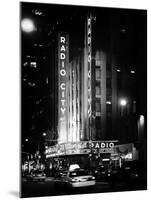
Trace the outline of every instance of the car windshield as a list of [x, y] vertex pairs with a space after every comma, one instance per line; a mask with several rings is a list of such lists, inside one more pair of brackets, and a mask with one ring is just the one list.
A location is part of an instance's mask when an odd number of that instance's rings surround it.
[[44, 172], [40, 171], [34, 171], [33, 174], [42, 174]]
[[70, 172], [69, 176], [72, 177], [81, 176], [85, 176], [89, 174], [84, 170], [78, 170], [76, 171]]

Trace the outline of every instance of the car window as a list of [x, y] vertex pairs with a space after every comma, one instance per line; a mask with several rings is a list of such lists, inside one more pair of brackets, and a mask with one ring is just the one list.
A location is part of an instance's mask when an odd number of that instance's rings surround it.
[[42, 171], [34, 171], [33, 174], [37, 174], [44, 173]]
[[83, 176], [88, 175], [88, 173], [87, 172], [83, 170], [79, 170], [79, 171], [70, 172], [69, 175], [70, 177]]

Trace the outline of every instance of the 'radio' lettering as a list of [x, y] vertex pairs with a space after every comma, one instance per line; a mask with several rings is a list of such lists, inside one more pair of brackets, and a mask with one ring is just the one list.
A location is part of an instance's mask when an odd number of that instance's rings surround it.
[[61, 53], [60, 56], [61, 60], [64, 60], [66, 57], [64, 53]]
[[66, 41], [65, 37], [61, 37], [61, 41], [60, 39], [61, 43], [65, 43], [65, 39]]
[[65, 51], [66, 50], [64, 45], [61, 46], [61, 51]]
[[60, 75], [63, 76], [67, 75], [66, 74], [66, 71], [63, 69], [60, 70]]

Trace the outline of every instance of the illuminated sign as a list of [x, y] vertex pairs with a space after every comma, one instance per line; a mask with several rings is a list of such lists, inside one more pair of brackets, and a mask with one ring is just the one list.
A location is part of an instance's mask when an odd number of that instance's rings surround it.
[[69, 56], [69, 52], [68, 48], [69, 44], [69, 38], [67, 33], [59, 33], [58, 38], [58, 96], [59, 100], [58, 109], [58, 129], [59, 141], [63, 142], [67, 142], [67, 88], [67, 68], [69, 61], [68, 62]]
[[66, 42], [66, 38], [62, 36], [60, 36], [60, 56], [59, 54], [60, 58], [60, 71], [59, 71], [61, 78], [60, 88], [61, 100], [60, 98], [61, 104], [60, 110], [63, 116], [66, 110], [65, 105], [65, 100], [66, 102], [65, 98], [66, 84], [66, 80], [64, 80], [64, 79], [66, 75], [65, 63], [66, 55], [66, 46], [65, 48]]
[[133, 152], [132, 154], [134, 146], [134, 144], [133, 143], [127, 143], [129, 144], [116, 145], [115, 148], [115, 153], [121, 157], [123, 159], [128, 160], [132, 160], [133, 156]]
[[91, 56], [92, 58], [91, 53], [91, 48], [92, 50], [91, 45], [92, 47], [91, 41], [92, 43], [91, 39], [92, 41], [91, 34], [91, 16], [87, 18], [87, 55], [88, 71], [88, 116], [90, 119], [92, 111], [91, 106]]
[[91, 152], [95, 154], [100, 153], [114, 153], [115, 149], [115, 143], [118, 141], [83, 141], [79, 142], [73, 142], [61, 144], [56, 145], [49, 148], [45, 151], [46, 155], [46, 157], [53, 157], [59, 155], [64, 155], [81, 154], [87, 154]]

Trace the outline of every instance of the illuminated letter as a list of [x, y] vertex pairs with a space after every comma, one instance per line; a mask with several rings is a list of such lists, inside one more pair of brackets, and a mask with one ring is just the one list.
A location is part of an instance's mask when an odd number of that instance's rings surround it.
[[91, 46], [92, 45], [88, 44], [88, 52], [90, 55], [91, 51]]
[[96, 143], [96, 144], [95, 148], [99, 148], [99, 143]]
[[91, 114], [91, 109], [89, 109], [88, 111], [88, 115], [90, 118]]
[[65, 105], [65, 100], [63, 99], [61, 99], [61, 102], [64, 107]]
[[64, 61], [62, 61], [62, 68], [64, 68]]
[[92, 43], [91, 42], [91, 37], [88, 37], [88, 44]]
[[89, 148], [90, 148], [94, 147], [94, 143], [90, 142], [92, 143], [89, 143]]
[[89, 69], [88, 74], [88, 78], [91, 78], [91, 71]]
[[111, 142], [109, 145], [110, 148], [114, 147], [114, 143]]
[[88, 28], [88, 35], [91, 34], [91, 30], [92, 29]]
[[65, 96], [65, 92], [63, 90], [62, 92], [62, 98], [66, 97]]
[[63, 69], [60, 70], [60, 75], [63, 76], [67, 75], [66, 74], [66, 71]]
[[88, 62], [91, 62], [91, 55], [89, 55], [88, 58]]
[[66, 57], [64, 53], [59, 54], [61, 55], [61, 59], [65, 59]]
[[101, 143], [101, 148], [105, 148], [105, 143]]
[[64, 115], [65, 109], [65, 108], [61, 108], [61, 111]]
[[65, 46], [63, 44], [61, 47], [61, 51], [65, 51]]
[[91, 100], [89, 97], [88, 102], [90, 105]]
[[61, 37], [61, 43], [65, 43], [65, 37]]
[[62, 90], [65, 90], [65, 83], [62, 83], [60, 86]]
[[92, 24], [91, 23], [91, 19], [89, 17], [88, 19], [88, 25]]

